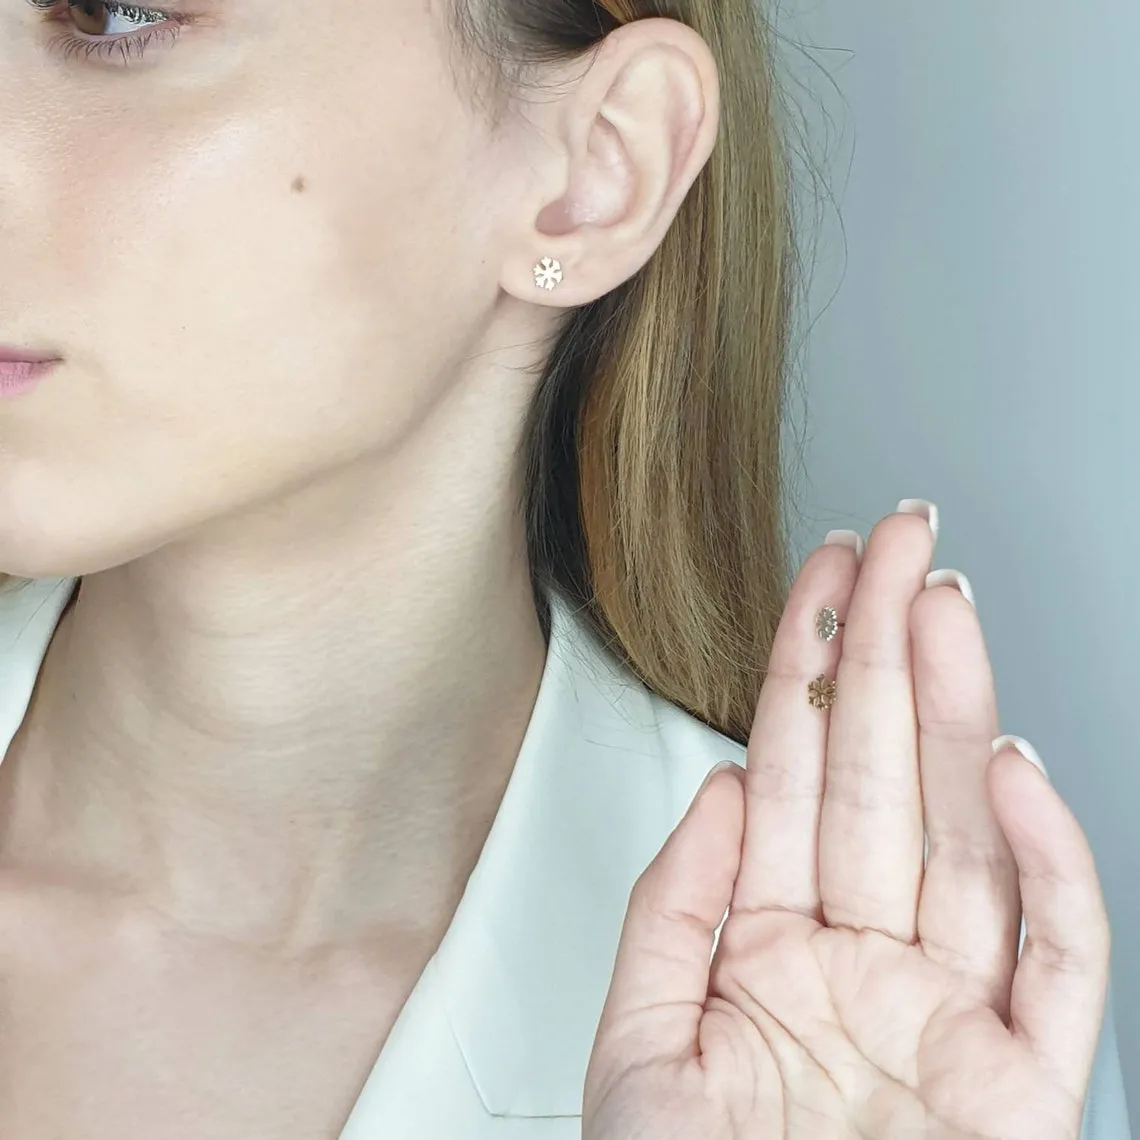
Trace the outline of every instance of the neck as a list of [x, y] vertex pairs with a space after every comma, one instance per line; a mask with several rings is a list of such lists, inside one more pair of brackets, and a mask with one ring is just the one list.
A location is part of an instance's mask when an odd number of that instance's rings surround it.
[[344, 503], [383, 502], [379, 471], [359, 468], [212, 531], [87, 578], [51, 641], [26, 718], [0, 771], [0, 864], [96, 890], [124, 891], [185, 928], [264, 946], [296, 948], [364, 937], [395, 927], [403, 938], [445, 928], [488, 831], [525, 735], [547, 652], [534, 607], [514, 489], [506, 472], [485, 472], [481, 494], [469, 464], [461, 491], [436, 485], [394, 497], [383, 511], [346, 525]]

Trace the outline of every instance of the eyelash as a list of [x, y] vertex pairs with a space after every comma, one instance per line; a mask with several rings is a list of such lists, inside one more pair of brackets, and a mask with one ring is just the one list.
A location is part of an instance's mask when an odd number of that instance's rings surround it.
[[[142, 58], [147, 48], [155, 41], [166, 41], [171, 47], [184, 26], [196, 22], [194, 17], [178, 12], [109, 0], [98, 0], [99, 5], [111, 15], [148, 20], [140, 31], [105, 37], [93, 37], [72, 32], [61, 32], [48, 40], [48, 50], [64, 58], [82, 57], [111, 61], [116, 57], [119, 63], [127, 65]], [[81, 0], [27, 0], [33, 7], [46, 13], [49, 21], [61, 23], [69, 19], [68, 12]]]

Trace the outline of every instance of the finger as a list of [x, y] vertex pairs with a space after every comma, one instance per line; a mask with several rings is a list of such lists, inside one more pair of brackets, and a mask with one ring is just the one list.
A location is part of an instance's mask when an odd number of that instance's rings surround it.
[[877, 930], [908, 943], [914, 939], [924, 840], [909, 632], [910, 606], [924, 586], [934, 544], [933, 529], [922, 516], [895, 513], [881, 520], [872, 532], [850, 604], [837, 676], [838, 695], [832, 714], [827, 747], [825, 790], [820, 818], [819, 869], [822, 912], [827, 925]]
[[[927, 957], [955, 972], [973, 994], [1008, 1021], [1010, 989], [1016, 960], [1021, 917], [1016, 863], [989, 801], [985, 776], [999, 728], [993, 677], [977, 612], [962, 590], [946, 585], [934, 585], [921, 592], [911, 610], [911, 634], [924, 816], [929, 848], [919, 904], [917, 934]], [[956, 572], [936, 572], [948, 577]]]
[[1012, 983], [1011, 1029], [1074, 1098], [1083, 1099], [1093, 1066], [1107, 993], [1110, 931], [1093, 855], [1076, 818], [1040, 771], [1011, 748], [1003, 748], [990, 763], [987, 781], [993, 807], [1016, 859], [1027, 935]]
[[[825, 544], [809, 556], [793, 584], [772, 647], [748, 745], [746, 786], [747, 806], [742, 864], [732, 902], [734, 912], [774, 908], [792, 910], [819, 919], [818, 856], [818, 827], [823, 788], [825, 752], [830, 712], [809, 704], [809, 684], [820, 675], [834, 679], [844, 633], [841, 628], [829, 642], [821, 639], [816, 628], [816, 617], [824, 606], [834, 607], [838, 619], [843, 621], [859, 570], [859, 551], [849, 546]], [[842, 540], [854, 532], [832, 532]]]
[[673, 833], [634, 886], [618, 946], [611, 986], [600, 1019], [595, 1054], [590, 1064], [604, 1069], [610, 1057], [621, 1059], [621, 1068], [666, 1059], [688, 1058], [696, 1054], [698, 1028], [707, 997], [714, 936], [728, 907], [740, 861], [744, 819], [743, 772], [734, 764], [730, 770], [713, 773]]

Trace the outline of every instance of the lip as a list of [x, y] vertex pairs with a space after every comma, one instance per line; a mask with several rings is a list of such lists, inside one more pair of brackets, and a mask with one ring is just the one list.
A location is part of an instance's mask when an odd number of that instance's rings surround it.
[[32, 361], [25, 359], [12, 361], [0, 359], [0, 399], [20, 395], [36, 387], [40, 379], [55, 367], [59, 360], [50, 358], [45, 361]]
[[0, 363], [19, 363], [24, 362], [34, 364], [43, 364], [58, 361], [60, 356], [47, 352], [41, 352], [4, 345], [0, 345]]

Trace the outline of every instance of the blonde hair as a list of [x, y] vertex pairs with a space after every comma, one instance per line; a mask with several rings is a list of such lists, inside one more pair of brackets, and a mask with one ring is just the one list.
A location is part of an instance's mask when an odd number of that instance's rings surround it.
[[491, 64], [466, 71], [473, 95], [488, 95], [500, 112], [531, 66], [585, 55], [618, 26], [640, 18], [667, 17], [687, 23], [709, 43], [719, 69], [721, 125], [716, 146], [656, 253], [637, 275], [604, 297], [569, 313], [540, 378], [519, 450], [526, 475], [523, 507], [536, 605], [547, 638], [550, 618], [545, 595], [552, 586], [568, 597], [595, 633], [652, 690], [736, 741], [745, 742], [788, 587], [787, 545], [783, 520], [780, 435], [797, 262], [788, 157], [774, 68], [773, 33], [752, 0], [452, 0], [452, 26], [466, 62]]
[[551, 584], [567, 594], [600, 638], [654, 691], [736, 741], [746, 742], [776, 629], [786, 601], [789, 573], [783, 504], [780, 441], [799, 258], [795, 237], [790, 156], [775, 73], [775, 35], [753, 0], [455, 0], [454, 26], [477, 66], [468, 75], [499, 111], [531, 67], [588, 54], [610, 31], [633, 20], [660, 16], [680, 20], [704, 37], [718, 65], [722, 119], [717, 144], [657, 252], [637, 275], [596, 302], [574, 311], [558, 337], [539, 383], [524, 439], [528, 544], [537, 601]]

